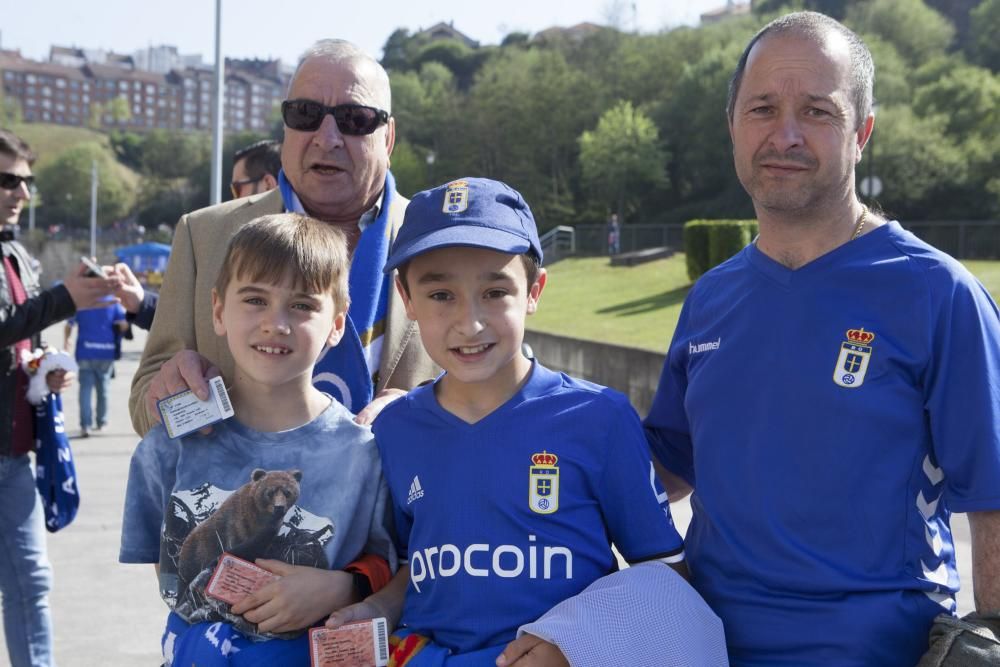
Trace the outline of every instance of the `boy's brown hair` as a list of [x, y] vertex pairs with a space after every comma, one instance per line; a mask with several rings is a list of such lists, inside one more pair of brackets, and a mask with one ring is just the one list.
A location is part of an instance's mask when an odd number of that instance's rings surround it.
[[[518, 255], [520, 258], [525, 270], [527, 281], [527, 287], [530, 290], [537, 280], [541, 269], [539, 260], [535, 254], [531, 251]], [[407, 298], [411, 296], [407, 273], [411, 261], [407, 261], [397, 267], [397, 276], [405, 291]]]
[[296, 212], [261, 216], [241, 227], [231, 239], [214, 287], [220, 299], [224, 299], [229, 283], [237, 278], [255, 282], [278, 284], [290, 275], [295, 288], [308, 293], [330, 293], [338, 311], [346, 310], [349, 304], [348, 279], [350, 266], [345, 235], [337, 228]]

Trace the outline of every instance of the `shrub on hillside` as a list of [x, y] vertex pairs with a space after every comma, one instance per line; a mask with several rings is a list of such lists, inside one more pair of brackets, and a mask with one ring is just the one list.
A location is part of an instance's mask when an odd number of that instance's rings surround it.
[[691, 220], [684, 225], [684, 244], [686, 256], [688, 276], [693, 282], [710, 269], [726, 260], [747, 245], [757, 233], [757, 220]]

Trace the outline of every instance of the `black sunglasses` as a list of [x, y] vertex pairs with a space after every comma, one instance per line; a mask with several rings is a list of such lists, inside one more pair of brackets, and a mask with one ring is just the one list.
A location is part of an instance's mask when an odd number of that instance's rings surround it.
[[316, 131], [322, 124], [324, 117], [328, 114], [332, 115], [341, 134], [359, 136], [371, 134], [383, 123], [388, 121], [389, 115], [386, 111], [373, 107], [354, 104], [344, 104], [333, 106], [328, 106], [316, 101], [305, 99], [284, 100], [281, 107], [284, 124], [292, 129], [302, 131]]
[[33, 186], [35, 178], [33, 175], [24, 176], [16, 174], [4, 172], [0, 172], [0, 188], [7, 190], [13, 190], [19, 187], [22, 182], [26, 184], [29, 189]]
[[250, 178], [241, 180], [233, 181], [230, 184], [231, 192], [233, 199], [240, 198], [240, 191], [243, 186], [254, 184], [259, 182], [265, 177], [262, 175], [257, 178]]

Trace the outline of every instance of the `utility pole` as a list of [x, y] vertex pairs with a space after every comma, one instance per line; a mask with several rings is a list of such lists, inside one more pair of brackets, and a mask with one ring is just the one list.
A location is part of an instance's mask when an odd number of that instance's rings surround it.
[[33, 232], [35, 225], [35, 205], [37, 193], [37, 189], [33, 182], [30, 188], [29, 211], [29, 232]]
[[97, 216], [98, 173], [96, 159], [92, 161], [91, 188], [90, 225], [90, 256], [96, 258], [96, 238]]
[[225, 65], [222, 54], [221, 41], [222, 0], [216, 0], [215, 51], [215, 86], [213, 126], [211, 172], [210, 202], [214, 205], [221, 202], [222, 156], [222, 147], [224, 128], [224, 119]]

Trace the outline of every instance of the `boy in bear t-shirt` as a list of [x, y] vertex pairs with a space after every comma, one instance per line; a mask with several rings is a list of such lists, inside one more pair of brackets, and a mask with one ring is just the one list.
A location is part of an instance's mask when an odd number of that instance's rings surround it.
[[[343, 233], [328, 225], [298, 214], [266, 215], [241, 228], [233, 237], [213, 292], [213, 322], [217, 335], [224, 336], [237, 365], [229, 390], [236, 416], [215, 424], [210, 435], [191, 434], [172, 441], [162, 425], [153, 428], [136, 448], [130, 468], [119, 560], [124, 563], [156, 563], [162, 597], [171, 609], [162, 644], [167, 665], [308, 664], [308, 640], [303, 631], [338, 608], [360, 598], [355, 576], [343, 570], [364, 554], [362, 565], [377, 556], [394, 565], [395, 554], [387, 528], [389, 498], [370, 428], [356, 424], [349, 410], [312, 386], [313, 366], [327, 345], [336, 345], [344, 334], [349, 260]], [[223, 551], [255, 563], [281, 577], [233, 606], [205, 594], [205, 587]]]

